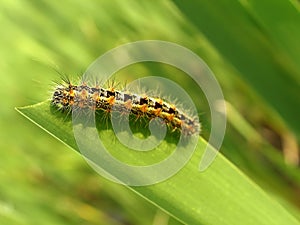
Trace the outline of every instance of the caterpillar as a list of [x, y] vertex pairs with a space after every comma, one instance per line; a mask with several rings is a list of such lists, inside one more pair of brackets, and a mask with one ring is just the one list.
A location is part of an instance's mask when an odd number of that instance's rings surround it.
[[138, 94], [127, 91], [118, 90], [113, 87], [104, 88], [99, 85], [92, 87], [83, 82], [78, 85], [73, 85], [67, 78], [64, 82], [57, 85], [53, 93], [51, 101], [51, 105], [58, 108], [59, 110], [70, 111], [75, 107], [79, 107], [80, 109], [101, 110], [108, 112], [112, 110], [116, 110], [121, 113], [130, 111], [129, 112], [138, 117], [145, 116], [150, 119], [160, 118], [170, 127], [172, 131], [179, 130], [182, 134], [190, 136], [191, 135], [198, 134], [200, 130], [200, 124], [196, 118], [190, 116], [179, 109], [173, 104], [166, 101], [161, 98]]

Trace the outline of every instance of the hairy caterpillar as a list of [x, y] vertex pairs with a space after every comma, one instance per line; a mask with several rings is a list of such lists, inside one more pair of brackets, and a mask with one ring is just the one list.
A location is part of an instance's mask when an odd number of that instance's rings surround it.
[[159, 98], [132, 93], [115, 89], [115, 87], [111, 87], [105, 88], [98, 85], [92, 87], [83, 82], [79, 85], [74, 85], [66, 78], [63, 83], [57, 85], [55, 89], [50, 103], [61, 110], [72, 110], [73, 107], [78, 107], [82, 109], [101, 110], [108, 112], [115, 110], [121, 113], [130, 111], [129, 112], [138, 117], [145, 116], [150, 119], [156, 118], [160, 118], [173, 130], [179, 130], [185, 135], [193, 135], [199, 133], [200, 127], [198, 120], [188, 115], [174, 105]]

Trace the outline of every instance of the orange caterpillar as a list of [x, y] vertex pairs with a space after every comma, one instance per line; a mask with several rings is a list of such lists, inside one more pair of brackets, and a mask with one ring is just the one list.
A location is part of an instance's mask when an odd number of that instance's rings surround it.
[[84, 83], [80, 85], [73, 85], [70, 81], [66, 80], [63, 84], [59, 84], [55, 89], [52, 98], [51, 104], [62, 110], [72, 110], [73, 107], [78, 107], [82, 109], [102, 110], [107, 111], [116, 110], [120, 112], [124, 112], [128, 111], [137, 116], [146, 116], [150, 119], [158, 117], [162, 119], [172, 130], [180, 130], [183, 134], [188, 135], [198, 134], [200, 129], [200, 125], [197, 120], [187, 115], [173, 105], [159, 98], [138, 95], [117, 90], [113, 88], [105, 88], [97, 86], [95, 87], [90, 87]]

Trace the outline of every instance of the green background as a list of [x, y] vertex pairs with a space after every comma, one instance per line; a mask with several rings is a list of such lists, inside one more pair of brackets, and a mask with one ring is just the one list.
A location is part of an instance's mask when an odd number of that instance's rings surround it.
[[[54, 80], [60, 79], [54, 68], [63, 73], [75, 76], [82, 73], [97, 57], [109, 50], [122, 44], [134, 41], [152, 39], [171, 41], [191, 49], [204, 59], [216, 76], [221, 85], [228, 104], [228, 126], [223, 146], [221, 150], [224, 155], [264, 190], [276, 201], [280, 202], [290, 213], [299, 219], [300, 195], [299, 154], [300, 122], [299, 116], [300, 108], [300, 48], [298, 44], [300, 37], [299, 1], [229, 1], [221, 0], [216, 3], [209, 1], [199, 1], [187, 4], [181, 1], [65, 1], [6, 1], [0, 2], [0, 22], [2, 29], [0, 40], [0, 56], [2, 105], [0, 109], [0, 147], [1, 151], [0, 164], [0, 224], [180, 224], [156, 207], [124, 187], [112, 183], [98, 176], [81, 157], [21, 116], [13, 109], [17, 106], [24, 106], [40, 102], [50, 98]], [[198, 97], [199, 90], [177, 70], [165, 66], [150, 64], [132, 66], [119, 74], [130, 80], [140, 76], [158, 75], [170, 77], [187, 89], [193, 98]], [[197, 105], [203, 124], [203, 136], [207, 138], [209, 131], [209, 110], [205, 103]]]

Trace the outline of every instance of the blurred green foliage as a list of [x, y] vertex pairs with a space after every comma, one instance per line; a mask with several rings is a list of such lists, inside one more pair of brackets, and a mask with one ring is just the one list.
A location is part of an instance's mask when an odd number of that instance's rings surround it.
[[[2, 29], [0, 40], [0, 56], [2, 105], [0, 109], [0, 146], [1, 152], [0, 167], [0, 224], [174, 224], [178, 223], [156, 208], [123, 187], [109, 182], [101, 178], [90, 169], [79, 155], [67, 150], [64, 146], [14, 111], [14, 107], [33, 104], [49, 98], [51, 94], [51, 82], [59, 77], [52, 67], [56, 68], [63, 73], [75, 75], [82, 73], [92, 61], [105, 52], [124, 43], [147, 39], [157, 39], [175, 42], [194, 51], [207, 62], [220, 82], [229, 105], [228, 110], [228, 127], [222, 151], [227, 157], [268, 193], [283, 204], [292, 214], [299, 218], [300, 196], [299, 154], [300, 122], [298, 117], [300, 109], [300, 87], [299, 48], [298, 44], [300, 20], [298, 1], [260, 1], [256, 0], [242, 1], [200, 1], [187, 4], [182, 1], [69, 1], [11, 1], [7, 0], [0, 3], [0, 22]], [[144, 66], [136, 66], [122, 72], [132, 78], [137, 75], [168, 75], [172, 69], [149, 64]], [[209, 108], [204, 104], [196, 106], [205, 114], [201, 119], [204, 124], [204, 137], [209, 133]], [[192, 81], [182, 82], [181, 77], [172, 76], [173, 80], [182, 83], [184, 89], [189, 89], [192, 97], [196, 99], [199, 90], [192, 91]]]

